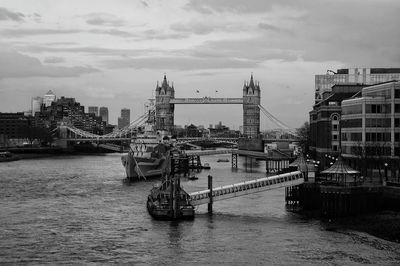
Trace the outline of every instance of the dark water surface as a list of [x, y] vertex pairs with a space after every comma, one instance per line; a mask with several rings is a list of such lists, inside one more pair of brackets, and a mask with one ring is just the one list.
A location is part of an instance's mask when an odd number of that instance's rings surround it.
[[[148, 214], [145, 207], [147, 194], [156, 180], [130, 184], [123, 182], [125, 174], [120, 161], [120, 155], [113, 154], [102, 156], [82, 156], [24, 160], [0, 164], [0, 264], [97, 264], [190, 265], [194, 264], [275, 265], [400, 265], [400, 245], [362, 233], [351, 231], [332, 232], [327, 230], [318, 220], [308, 219], [285, 210], [284, 189], [280, 189], [214, 203], [214, 215], [210, 217], [206, 212], [206, 205], [197, 209], [195, 221], [173, 222], [154, 221]], [[253, 173], [246, 173], [242, 161], [240, 170], [232, 172], [229, 163], [216, 163], [217, 159], [230, 155], [204, 157], [202, 162], [209, 162], [212, 169], [203, 171], [197, 181], [182, 180], [183, 185], [188, 192], [207, 188], [207, 174], [214, 175], [214, 186], [228, 184], [263, 176], [263, 163], [254, 166]]]

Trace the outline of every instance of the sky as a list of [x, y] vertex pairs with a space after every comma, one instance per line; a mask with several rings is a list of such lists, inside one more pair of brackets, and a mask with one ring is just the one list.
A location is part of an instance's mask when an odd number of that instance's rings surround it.
[[[174, 84], [176, 97], [241, 97], [244, 81], [249, 80], [252, 73], [255, 79], [261, 83], [261, 105], [286, 124], [293, 128], [301, 126], [306, 120], [314, 102], [314, 82], [316, 74], [325, 74], [328, 69], [363, 67], [400, 67], [400, 15], [400, 1], [396, 0], [268, 0], [200, 0], [112, 0], [0, 0], [0, 112], [13, 112], [29, 110], [32, 97], [43, 96], [50, 88], [57, 96], [73, 97], [84, 106], [108, 106], [111, 124], [116, 122], [122, 108], [131, 108], [131, 120], [143, 113], [146, 100], [153, 97], [157, 81], [162, 81], [165, 72], [169, 81]], [[177, 105], [175, 111], [175, 124], [181, 125], [190, 123], [204, 125], [222, 123], [237, 130], [242, 123], [242, 105]], [[271, 129], [275, 127], [265, 116], [261, 115], [261, 129]]]

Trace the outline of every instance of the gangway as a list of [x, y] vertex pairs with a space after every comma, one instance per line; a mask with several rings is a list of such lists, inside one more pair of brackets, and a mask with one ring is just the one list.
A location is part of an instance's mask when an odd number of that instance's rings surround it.
[[211, 189], [211, 196], [210, 193], [210, 189], [189, 193], [190, 199], [190, 203], [194, 206], [227, 199], [246, 195], [265, 191], [289, 186], [295, 186], [304, 183], [304, 178], [302, 172], [298, 171], [293, 172], [257, 179], [249, 181], [246, 181], [234, 184], [217, 187]]

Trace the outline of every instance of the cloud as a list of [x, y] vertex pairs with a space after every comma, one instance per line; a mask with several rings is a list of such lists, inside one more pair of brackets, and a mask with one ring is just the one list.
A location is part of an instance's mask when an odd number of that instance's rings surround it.
[[34, 35], [46, 35], [65, 34], [70, 34], [79, 33], [83, 31], [76, 29], [42, 29], [30, 28], [26, 28], [24, 29], [5, 29], [0, 31], [2, 35], [13, 37], [33, 36]]
[[208, 14], [222, 12], [247, 13], [262, 13], [271, 10], [274, 5], [277, 1], [273, 1], [269, 0], [270, 1], [249, 0], [245, 1], [241, 0], [204, 0], [200, 1], [194, 0], [190, 0], [184, 8], [187, 10], [193, 10], [204, 14]]
[[51, 56], [50, 57], [46, 57], [43, 62], [45, 63], [52, 64], [60, 63], [65, 62], [65, 59], [61, 57]]
[[270, 31], [278, 33], [283, 33], [294, 34], [293, 31], [286, 29], [282, 27], [278, 27], [267, 23], [260, 23], [259, 22], [258, 27], [264, 30]]
[[85, 94], [91, 98], [112, 99], [115, 98], [115, 95], [111, 89], [106, 89], [103, 87], [89, 87], [85, 89]]
[[146, 69], [169, 69], [186, 70], [209, 69], [236, 68], [245, 68], [254, 67], [259, 63], [256, 61], [242, 60], [231, 58], [216, 58], [212, 59], [206, 58], [192, 57], [181, 55], [183, 56], [167, 57], [147, 57], [107, 60], [104, 62], [106, 67], [111, 68], [123, 68]]
[[19, 21], [23, 21], [25, 16], [22, 13], [18, 12], [14, 12], [7, 9], [3, 7], [0, 7], [0, 20], [6, 20]]
[[10, 50], [6, 49], [2, 49], [0, 52], [0, 79], [7, 78], [39, 77], [74, 77], [79, 76], [86, 73], [97, 72], [100, 70], [88, 66], [82, 67], [63, 67], [47, 66], [42, 64], [38, 59]]
[[202, 35], [210, 33], [214, 31], [215, 29], [212, 25], [203, 23], [195, 23], [191, 22], [193, 23], [178, 23], [171, 25], [171, 27], [170, 28], [175, 31], [188, 33], [192, 33]]
[[116, 29], [109, 29], [105, 30], [93, 29], [94, 30], [89, 30], [90, 33], [99, 34], [103, 34], [116, 36], [125, 37], [132, 37], [137, 35], [124, 31], [123, 31]]
[[142, 3], [143, 7], [148, 8], [149, 6], [147, 2], [145, 1], [141, 1], [141, 5]]
[[113, 26], [115, 27], [122, 26], [125, 24], [124, 20], [121, 19], [114, 15], [106, 13], [93, 13], [87, 15], [88, 19], [86, 21], [87, 24], [98, 26]]

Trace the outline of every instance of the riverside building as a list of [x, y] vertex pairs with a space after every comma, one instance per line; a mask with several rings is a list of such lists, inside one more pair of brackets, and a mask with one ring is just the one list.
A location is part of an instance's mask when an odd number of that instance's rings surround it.
[[360, 94], [350, 99], [342, 101], [341, 134], [341, 138], [342, 156], [348, 160], [352, 166], [359, 169], [363, 175], [388, 179], [399, 178], [400, 158], [400, 81], [393, 81], [363, 88]]
[[330, 91], [326, 91], [322, 96], [323, 99], [313, 106], [313, 110], [309, 112], [310, 138], [310, 149], [311, 155], [315, 160], [320, 162], [320, 167], [325, 168], [330, 165], [333, 161], [340, 153], [340, 140], [341, 122], [340, 124], [342, 110], [341, 105], [342, 101], [351, 97], [360, 92], [362, 88], [366, 87], [366, 85], [354, 84], [342, 84], [340, 85], [334, 85]]

